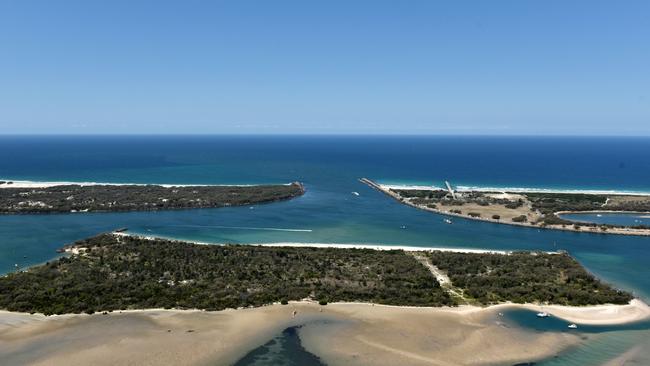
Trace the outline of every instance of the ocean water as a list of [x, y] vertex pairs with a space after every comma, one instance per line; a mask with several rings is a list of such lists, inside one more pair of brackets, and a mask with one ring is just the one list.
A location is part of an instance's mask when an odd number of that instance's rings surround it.
[[[650, 238], [551, 231], [458, 219], [451, 225], [444, 224], [441, 216], [402, 205], [358, 182], [358, 178], [365, 177], [388, 183], [441, 185], [445, 179], [457, 185], [491, 187], [527, 187], [545, 189], [617, 190], [650, 192], [650, 138], [494, 137], [411, 137], [269, 136], [79, 137], [28, 137], [0, 136], [0, 179], [55, 181], [79, 181], [196, 184], [239, 184], [303, 182], [308, 190], [304, 196], [290, 201], [251, 207], [150, 212], [0, 216], [0, 273], [51, 260], [56, 256], [55, 249], [66, 243], [125, 225], [137, 233], [208, 242], [251, 243], [284, 242], [393, 244], [398, 245], [502, 249], [567, 250], [596, 275], [645, 299], [650, 299]], [[650, 335], [648, 330], [621, 330], [598, 334], [599, 338], [629, 339], [629, 342], [612, 342], [605, 353], [583, 351], [582, 364], [598, 364], [623, 352]], [[588, 349], [588, 344], [572, 352]]]

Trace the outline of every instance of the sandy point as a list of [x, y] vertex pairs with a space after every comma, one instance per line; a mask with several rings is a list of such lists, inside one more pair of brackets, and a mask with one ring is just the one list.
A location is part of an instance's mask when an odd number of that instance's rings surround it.
[[[548, 357], [585, 340], [573, 333], [539, 333], [505, 326], [495, 314], [507, 308], [539, 309], [538, 305], [505, 304], [487, 307], [464, 306], [449, 308], [387, 306], [363, 303], [334, 303], [322, 306], [312, 302], [304, 301], [253, 308], [212, 312], [193, 310], [144, 310], [116, 311], [109, 314], [46, 316], [35, 314], [0, 312], [0, 358], [12, 364], [55, 365], [111, 365], [115, 364], [172, 365], [231, 364], [256, 347], [260, 346], [287, 327], [301, 325], [299, 332], [304, 348], [322, 358], [328, 365], [393, 365], [397, 363], [439, 365], [512, 363], [532, 361]], [[650, 312], [647, 305], [635, 299], [630, 305], [579, 307], [544, 306], [544, 310], [558, 317], [581, 324], [613, 324], [645, 319]]]

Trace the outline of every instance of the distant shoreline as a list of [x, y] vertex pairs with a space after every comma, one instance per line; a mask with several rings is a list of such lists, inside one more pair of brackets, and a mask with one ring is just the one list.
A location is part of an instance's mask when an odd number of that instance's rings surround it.
[[96, 182], [78, 182], [56, 181], [41, 181], [19, 180], [4, 179], [0, 178], [0, 182], [12, 182], [9, 184], [5, 183], [0, 185], [0, 189], [5, 188], [47, 188], [52, 187], [72, 185], [84, 187], [91, 186], [158, 186], [167, 188], [176, 187], [251, 187], [267, 185], [290, 185], [293, 183], [279, 183], [273, 184], [269, 183], [259, 184], [170, 184], [148, 183], [118, 183]]
[[[421, 186], [387, 185], [378, 183], [366, 178], [360, 178], [361, 182], [403, 204], [419, 209], [442, 215], [472, 220], [523, 227], [540, 229], [568, 231], [581, 233], [625, 235], [640, 236], [650, 236], [650, 229], [637, 229], [626, 227], [611, 227], [605, 232], [596, 225], [590, 226], [579, 226], [577, 229], [573, 224], [586, 224], [579, 222], [573, 222], [564, 226], [560, 225], [535, 225], [529, 222], [519, 222], [509, 221], [487, 217], [477, 217], [466, 214], [453, 212], [416, 204], [402, 197], [393, 191], [398, 189], [409, 190], [446, 190], [445, 188]], [[566, 193], [599, 194], [592, 191], [552, 191], [520, 191], [516, 193]], [[650, 193], [640, 194], [635, 194], [629, 193], [616, 193], [616, 195], [645, 196], [650, 196]], [[598, 210], [598, 212], [606, 213], [607, 212], [612, 213], [619, 212], [614, 210]], [[487, 189], [480, 192], [504, 192], [491, 189]], [[569, 211], [561, 211], [554, 214], [569, 213]], [[587, 211], [573, 211], [572, 213], [589, 212]], [[469, 191], [457, 190], [457, 192], [473, 192]], [[620, 211], [626, 213], [635, 213], [630, 211]], [[505, 192], [515, 193], [509, 190]], [[634, 212], [647, 213], [641, 211]]]
[[[491, 187], [469, 186], [455, 186], [455, 190], [459, 192], [494, 192], [498, 193], [502, 192], [517, 193], [552, 193], [575, 194], [611, 195], [649, 196], [650, 196], [650, 192], [642, 191], [628, 191], [606, 190], [576, 189], [526, 188], [528, 187]], [[376, 183], [381, 186], [390, 189], [417, 190], [446, 190], [446, 188], [432, 185], [431, 186], [423, 185], [397, 184], [385, 184], [377, 181]]]
[[128, 184], [85, 182], [62, 182], [0, 181], [0, 214], [32, 214], [104, 212], [148, 211], [230, 207], [235, 206], [244, 206], [281, 201], [299, 197], [305, 193], [304, 185], [300, 181], [286, 184], [233, 186], [217, 185]]

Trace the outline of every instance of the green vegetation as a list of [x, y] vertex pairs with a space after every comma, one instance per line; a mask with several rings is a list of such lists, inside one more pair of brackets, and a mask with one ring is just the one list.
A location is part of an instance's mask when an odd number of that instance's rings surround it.
[[[400, 201], [435, 209], [446, 206], [452, 206], [456, 207], [471, 204], [482, 206], [500, 205], [506, 208], [520, 211], [514, 214], [526, 212], [531, 219], [524, 215], [519, 215], [512, 218], [511, 222], [522, 223], [527, 223], [531, 225], [572, 227], [576, 222], [564, 219], [556, 215], [557, 212], [566, 211], [627, 211], [650, 212], [650, 197], [646, 196], [622, 195], [612, 195], [577, 193], [518, 192], [513, 194], [515, 198], [495, 198], [496, 192], [486, 192], [470, 191], [456, 192], [455, 199], [445, 190], [423, 190], [391, 189], [394, 193], [398, 194]], [[593, 223], [579, 223], [583, 226], [598, 227], [604, 232], [611, 228], [622, 227], [614, 225], [605, 225]], [[481, 212], [479, 208], [475, 208], [465, 214], [469, 217], [480, 218], [486, 212]], [[629, 226], [634, 229], [648, 229], [647, 225]], [[459, 208], [448, 210], [452, 213], [462, 214]], [[497, 220], [501, 219], [501, 215], [493, 215], [493, 219]]]
[[541, 222], [546, 225], [564, 225], [572, 223], [555, 215], [556, 212], [563, 211], [586, 211], [603, 209], [603, 205], [607, 202], [607, 196], [603, 195], [587, 194], [553, 193], [526, 193], [525, 195], [531, 203], [534, 210], [538, 210], [543, 216]]
[[527, 222], [527, 217], [525, 215], [522, 215], [512, 218], [512, 221], [515, 222], [520, 223]]
[[448, 191], [444, 190], [423, 190], [393, 189], [392, 191], [403, 197], [416, 198], [422, 198], [432, 200], [440, 200], [448, 195]]
[[88, 211], [93, 212], [147, 210], [181, 209], [188, 208], [208, 208], [254, 204], [289, 199], [304, 194], [304, 189], [300, 183], [293, 183], [289, 185], [233, 186], [183, 186], [167, 187], [156, 185], [93, 185], [89, 186], [71, 185], [57, 186], [45, 188], [0, 188], [0, 213], [43, 213]]
[[396, 305], [429, 306], [454, 305], [453, 301], [427, 269], [403, 251], [381, 251], [366, 249], [267, 247], [247, 245], [201, 245], [165, 240], [148, 240], [143, 238], [106, 234], [75, 243], [81, 254], [64, 257], [46, 264], [0, 278], [0, 308], [15, 311], [51, 314], [105, 311], [134, 308], [194, 308], [214, 310], [262, 305], [287, 300], [313, 299], [317, 301], [357, 301]]
[[[15, 311], [51, 314], [105, 311], [142, 308], [193, 308], [213, 310], [264, 305], [277, 302], [287, 304], [289, 300], [313, 299], [323, 305], [333, 301], [359, 301], [393, 305], [432, 306], [457, 305], [453, 297], [438, 283], [432, 273], [413, 256], [401, 250], [382, 251], [366, 249], [267, 247], [247, 245], [200, 245], [160, 239], [152, 240], [136, 237], [104, 234], [70, 245], [80, 253], [19, 272], [0, 277], [0, 308]], [[482, 305], [507, 301], [583, 305], [610, 303], [623, 304], [632, 299], [632, 295], [612, 288], [597, 280], [568, 255], [521, 252], [509, 255], [441, 252], [423, 253], [436, 266], [447, 273], [454, 287], [462, 290], [465, 296]]]
[[[640, 196], [627, 196], [584, 194], [556, 193], [526, 193], [526, 197], [531, 201], [533, 209], [539, 210], [544, 216], [541, 221], [544, 225], [565, 225], [572, 224], [573, 222], [559, 217], [554, 213], [564, 211], [650, 211], [650, 197]], [[601, 225], [601, 229], [607, 230], [607, 228], [618, 227], [614, 225]], [[584, 226], [599, 226], [598, 224], [592, 223], [580, 223]], [[641, 230], [646, 228], [642, 226], [634, 227]]]
[[632, 298], [632, 294], [620, 291], [602, 283], [584, 269], [577, 261], [565, 254], [551, 254], [531, 252], [519, 252], [508, 255], [492, 254], [474, 254], [443, 252], [433, 252], [430, 256], [433, 264], [442, 270], [446, 271], [454, 286], [463, 289], [465, 294], [483, 304], [490, 304], [508, 301], [517, 303], [534, 302], [570, 305], [587, 305], [611, 303], [616, 304], [627, 304]]
[[522, 206], [523, 206], [524, 202], [522, 199], [519, 199], [515, 201], [511, 201], [505, 204], [505, 207], [511, 209], [516, 209]]

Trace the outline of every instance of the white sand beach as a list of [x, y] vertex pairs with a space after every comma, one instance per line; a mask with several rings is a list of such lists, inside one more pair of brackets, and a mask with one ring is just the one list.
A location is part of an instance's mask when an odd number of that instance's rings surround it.
[[[445, 209], [416, 203], [411, 200], [405, 199], [393, 190], [398, 189], [432, 189], [432, 187], [424, 188], [424, 186], [406, 186], [379, 184], [366, 178], [360, 178], [361, 182], [389, 196], [403, 204], [427, 211], [446, 216], [459, 217], [470, 220], [489, 222], [497, 224], [535, 228], [539, 230], [554, 230], [578, 232], [607, 235], [608, 234], [642, 236], [650, 236], [650, 229], [623, 226], [606, 228], [606, 230], [596, 225], [564, 225], [560, 224], [544, 225], [538, 225], [534, 223], [541, 217], [539, 212], [524, 205], [519, 208], [510, 209], [500, 204], [482, 206], [475, 203], [462, 204], [462, 210], [469, 212], [476, 212], [480, 215], [472, 215], [460, 212], [461, 207], [452, 205], [445, 206]], [[581, 191], [545, 190], [513, 190], [518, 193], [540, 192], [553, 193], [577, 193], [600, 194], [617, 194], [607, 199], [623, 200], [645, 198], [639, 196], [649, 196], [650, 193], [639, 192], [593, 191], [585, 190]], [[506, 197], [514, 191], [488, 188], [476, 189], [472, 188], [468, 191], [498, 192], [497, 197]], [[513, 218], [521, 215], [526, 216], [528, 220], [515, 222]], [[556, 214], [575, 213], [570, 211], [561, 211]], [[619, 212], [602, 210], [592, 212]], [[456, 192], [464, 192], [461, 188]]]
[[[276, 243], [250, 243], [245, 245], [252, 245], [274, 247], [304, 247], [327, 248], [356, 249], [389, 250], [420, 251], [440, 251], [464, 253], [485, 253], [508, 254], [512, 251], [486, 249], [466, 248], [461, 248], [418, 246], [388, 245], [376, 244], [354, 243], [320, 243], [298, 242], [278, 242]], [[176, 239], [159, 236], [142, 235], [137, 233], [121, 232], [113, 232], [112, 234], [118, 236], [130, 236], [142, 238], [148, 240], [155, 240], [160, 239], [180, 241], [187, 243], [202, 245], [228, 245], [233, 243], [208, 242], [185, 240]], [[552, 254], [557, 252], [546, 252]]]
[[[478, 192], [517, 193], [556, 193], [579, 194], [615, 195], [650, 196], [650, 192], [640, 191], [603, 190], [585, 189], [564, 189], [542, 188], [520, 187], [491, 187], [469, 186], [454, 186], [454, 190], [460, 192], [469, 192], [474, 191]], [[446, 188], [433, 185], [421, 185], [399, 184], [388, 184], [378, 183], [382, 188], [389, 189], [414, 190], [446, 190]]]
[[328, 248], [355, 249], [389, 250], [420, 251], [441, 251], [463, 253], [487, 253], [506, 254], [511, 253], [511, 251], [499, 250], [464, 248], [434, 247], [405, 246], [399, 245], [362, 244], [349, 244], [327, 243], [315, 243], [293, 242], [281, 242], [277, 243], [273, 243], [251, 244], [256, 245], [272, 247], [305, 247]]
[[[57, 181], [31, 181], [21, 180], [1, 179], [0, 177], [0, 181], [4, 181], [4, 184], [0, 184], [0, 188], [44, 188], [68, 185], [91, 186], [103, 185], [114, 186], [121, 186], [125, 185], [132, 186], [139, 186], [154, 185], [168, 188], [175, 187], [199, 187], [203, 186], [220, 187], [245, 187], [258, 186], [255, 184], [169, 184], [147, 183], [117, 183], [95, 182], [79, 182]], [[289, 185], [292, 183], [280, 183], [284, 185]]]
[[[46, 365], [112, 365], [116, 364], [169, 365], [230, 364], [289, 326], [308, 324], [299, 331], [303, 346], [330, 365], [385, 365], [406, 364], [441, 365], [511, 363], [535, 360], [551, 356], [583, 341], [580, 336], [570, 333], [538, 333], [504, 326], [496, 314], [511, 306], [536, 310], [539, 306], [506, 304], [482, 308], [471, 306], [448, 308], [388, 306], [363, 303], [334, 303], [322, 306], [310, 301], [300, 301], [255, 308], [210, 312], [195, 310], [145, 310], [117, 311], [107, 314], [49, 316], [0, 311], [0, 359], [11, 364]], [[544, 310], [555, 316], [582, 324], [618, 324], [642, 319], [650, 314], [646, 305], [636, 300], [629, 305], [580, 307], [545, 306]], [[327, 320], [335, 322], [329, 325], [317, 321]]]

